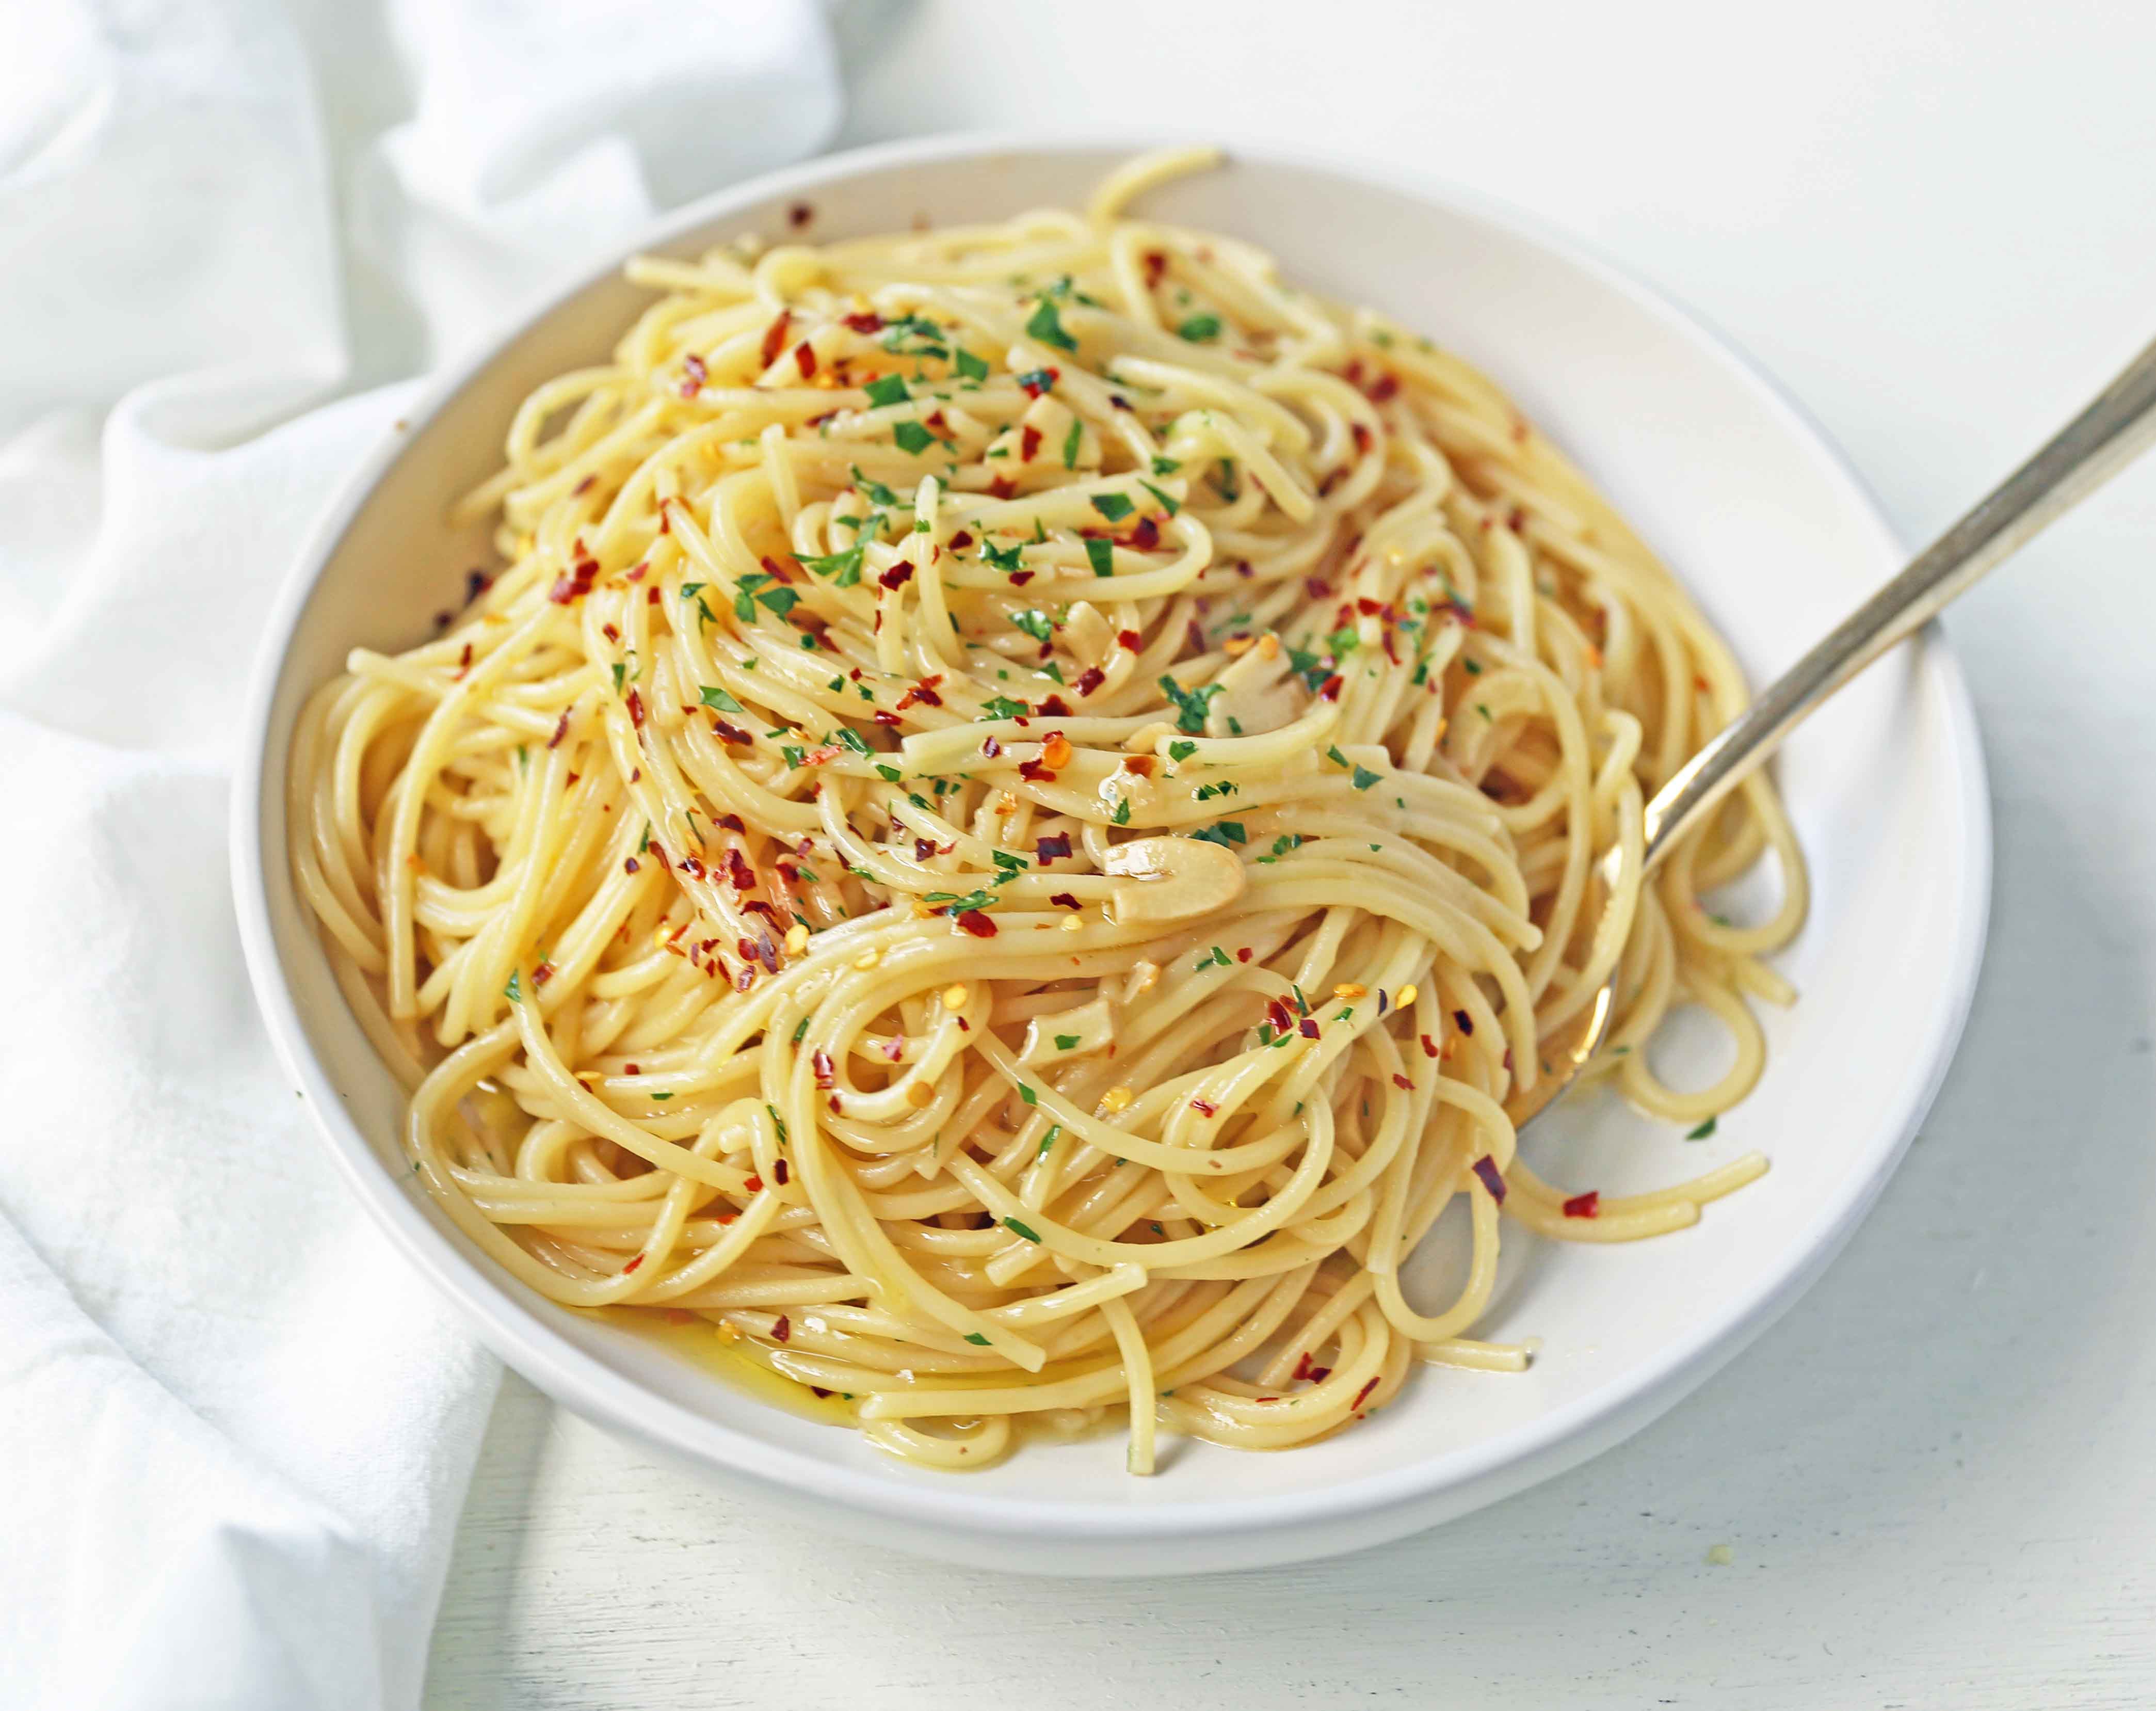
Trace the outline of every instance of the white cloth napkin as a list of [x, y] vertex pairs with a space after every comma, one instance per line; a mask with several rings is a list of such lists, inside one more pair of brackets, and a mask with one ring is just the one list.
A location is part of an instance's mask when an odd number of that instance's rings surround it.
[[497, 1371], [346, 1200], [272, 1059], [246, 987], [226, 888], [225, 799], [236, 717], [261, 614], [307, 523], [410, 389], [381, 383], [420, 370], [670, 203], [820, 146], [835, 125], [839, 95], [823, 14], [810, 0], [43, 0], [0, 8], [0, 1707], [291, 1711], [415, 1704], [450, 1539]]

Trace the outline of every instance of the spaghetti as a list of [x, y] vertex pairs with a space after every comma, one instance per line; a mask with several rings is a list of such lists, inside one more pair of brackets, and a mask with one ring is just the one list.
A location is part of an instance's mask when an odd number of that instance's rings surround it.
[[[1612, 1046], [1590, 1067], [1651, 1115], [1697, 1123], [1743, 1097], [1763, 1061], [1748, 997], [1790, 996], [1759, 958], [1791, 938], [1805, 908], [1802, 862], [1770, 787], [1757, 778], [1605, 927], [1598, 856], [1640, 845], [1643, 799], [1744, 703], [1729, 652], [1625, 525], [1488, 381], [1424, 338], [1289, 288], [1249, 245], [1131, 216], [1132, 198], [1205, 156], [1136, 162], [1080, 213], [1037, 212], [1002, 224], [631, 263], [630, 278], [660, 293], [606, 364], [562, 376], [528, 398], [468, 516], [497, 514], [501, 568], [439, 637], [393, 657], [362, 650], [307, 704], [290, 771], [292, 861], [353, 1008], [411, 1090], [407, 1142], [419, 1179], [475, 1244], [552, 1301], [706, 1321], [742, 1354], [829, 1398], [880, 1448], [941, 1468], [986, 1466], [1031, 1426], [1071, 1432], [1127, 1412], [1132, 1471], [1152, 1471], [1155, 1428], [1256, 1450], [1322, 1439], [1392, 1398], [1415, 1362], [1517, 1369], [1526, 1351], [1476, 1339], [1506, 1216], [1547, 1236], [1618, 1241], [1676, 1228], [1765, 1167], [1756, 1157], [1665, 1191], [1614, 1199], [1547, 1185], [1518, 1159], [1506, 1101], [1532, 1088], [1538, 1047], [1619, 973]], [[1636, 1048], [1680, 1003], [1719, 1017], [1737, 1041], [1734, 1066], [1703, 1092], [1665, 1086]], [[1455, 1200], [1471, 1226], [1472, 1257], [1455, 1298], [1425, 1313], [1402, 1292], [1401, 1263]], [[1772, 848], [1785, 881], [1773, 919], [1736, 927], [1698, 905]]]

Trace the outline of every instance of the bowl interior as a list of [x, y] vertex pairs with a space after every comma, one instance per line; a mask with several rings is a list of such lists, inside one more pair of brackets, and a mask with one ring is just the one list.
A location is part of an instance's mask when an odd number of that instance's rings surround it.
[[[392, 649], [424, 637], [485, 556], [483, 531], [459, 535], [444, 522], [452, 498], [493, 469], [512, 408], [541, 379], [601, 356], [646, 298], [609, 272], [558, 301], [447, 386], [360, 477], [289, 593], [258, 702], [262, 716], [255, 858], [274, 962], [264, 989], [288, 1057], [336, 1095], [318, 1114], [369, 1205], [542, 1385], [579, 1368], [580, 1402], [626, 1419], [663, 1412], [677, 1445], [804, 1487], [872, 1482], [961, 1509], [1002, 1498], [1096, 1509], [1091, 1523], [1233, 1503], [1239, 1511], [1393, 1475], [1428, 1483], [1475, 1473], [1668, 1377], [1681, 1360], [1743, 1333], [1845, 1232], [1898, 1156], [1958, 1031], [1981, 933], [1987, 850], [1976, 737], [1951, 662], [1936, 640], [1887, 661], [1815, 719], [1786, 748], [1779, 777], [1812, 866], [1815, 900], [1806, 931], [1779, 963], [1803, 994], [1794, 1010], [1767, 1015], [1771, 1061], [1758, 1091], [1699, 1143], [1601, 1099], [1563, 1112], [1532, 1138], [1531, 1157], [1563, 1182], [1620, 1191], [1690, 1174], [1755, 1148], [1772, 1159], [1772, 1174], [1676, 1236], [1611, 1248], [1542, 1243], [1510, 1229], [1502, 1289], [1482, 1334], [1540, 1339], [1540, 1357], [1524, 1376], [1419, 1370], [1403, 1401], [1335, 1441], [1277, 1457], [1181, 1445], [1153, 1481], [1127, 1479], [1116, 1441], [1033, 1447], [999, 1468], [957, 1479], [896, 1466], [845, 1432], [773, 1410], [658, 1344], [526, 1296], [495, 1276], [410, 1180], [398, 1159], [399, 1096], [346, 1010], [287, 872], [282, 779], [296, 706], [356, 644]], [[1895, 567], [1896, 550], [1859, 487], [1787, 404], [1691, 324], [1600, 267], [1461, 198], [1247, 155], [1152, 194], [1146, 211], [1266, 245], [1292, 278], [1340, 300], [1375, 305], [1480, 364], [1582, 465], [1690, 586], [1758, 684], [1779, 671]], [[770, 194], [692, 210], [654, 248], [685, 254], [747, 229], [783, 235], [792, 203], [812, 206], [812, 238], [1001, 217], [1042, 204], [1075, 205], [1122, 150], [1043, 146], [984, 151], [959, 148], [808, 169]], [[1677, 1076], [1711, 1073], [1719, 1044], [1679, 1018], [1664, 1063]], [[1417, 1265], [1432, 1298], [1453, 1261], [1442, 1230]]]

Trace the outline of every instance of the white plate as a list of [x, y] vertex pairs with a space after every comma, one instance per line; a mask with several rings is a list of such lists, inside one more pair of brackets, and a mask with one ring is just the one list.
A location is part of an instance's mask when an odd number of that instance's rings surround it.
[[[234, 890], [250, 971], [272, 1035], [339, 1166], [368, 1210], [511, 1365], [569, 1406], [829, 1525], [957, 1560], [1065, 1573], [1181, 1572], [1315, 1557], [1399, 1536], [1493, 1501], [1606, 1449], [1681, 1399], [1784, 1310], [1841, 1246], [1885, 1182], [1938, 1087], [1968, 1010], [1987, 917], [1990, 835], [1979, 737], [1957, 666], [1935, 634], [1876, 668], [1795, 737], [1779, 775], [1815, 877], [1810, 924], [1780, 963], [1804, 994], [1793, 1011], [1771, 1015], [1766, 1078], [1710, 1143], [1691, 1144], [1604, 1102], [1562, 1116], [1529, 1149], [1578, 1185], [1617, 1189], [1686, 1175], [1738, 1150], [1763, 1149], [1773, 1172], [1680, 1235], [1626, 1246], [1539, 1245], [1510, 1230], [1506, 1282], [1484, 1334], [1541, 1339], [1541, 1357], [1524, 1376], [1418, 1370], [1400, 1401], [1332, 1441], [1277, 1456], [1181, 1445], [1153, 1480], [1127, 1478], [1116, 1439], [1027, 1449], [1000, 1468], [951, 1477], [896, 1465], [847, 1432], [777, 1412], [628, 1333], [556, 1308], [511, 1283], [454, 1231], [401, 1163], [398, 1093], [346, 1011], [289, 876], [282, 784], [295, 711], [356, 644], [395, 649], [426, 636], [484, 544], [444, 525], [450, 500], [495, 467], [511, 408], [535, 383], [603, 354], [644, 300], [608, 265], [443, 380], [334, 504], [293, 572], [264, 637], [234, 805]], [[1823, 437], [1755, 369], [1660, 297], [1511, 213], [1442, 186], [1259, 148], [1149, 197], [1147, 211], [1262, 244], [1298, 281], [1423, 329], [1486, 370], [1578, 461], [1688, 583], [1758, 683], [1783, 668], [1898, 565], [1902, 554], [1870, 499]], [[783, 234], [792, 203], [814, 207], [813, 237], [1000, 218], [1043, 204], [1074, 205], [1134, 143], [947, 139], [842, 155], [710, 199], [669, 219], [638, 247], [686, 254], [744, 229]]]

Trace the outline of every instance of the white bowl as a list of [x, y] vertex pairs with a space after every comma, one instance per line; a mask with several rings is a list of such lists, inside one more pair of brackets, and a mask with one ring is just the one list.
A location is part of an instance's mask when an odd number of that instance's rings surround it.
[[[1563, 1180], [1613, 1189], [1681, 1177], [1742, 1149], [1767, 1152], [1774, 1170], [1684, 1233], [1628, 1246], [1545, 1245], [1509, 1230], [1503, 1282], [1484, 1333], [1542, 1342], [1526, 1375], [1419, 1370], [1399, 1402], [1331, 1441], [1270, 1457], [1183, 1445], [1152, 1480], [1127, 1477], [1114, 1440], [1028, 1448], [999, 1468], [958, 1477], [891, 1462], [850, 1433], [777, 1411], [628, 1332], [562, 1310], [514, 1285], [452, 1228], [402, 1163], [399, 1093], [348, 1014], [289, 875], [283, 783], [295, 712], [355, 644], [393, 649], [429, 635], [432, 614], [455, 604], [484, 540], [445, 525], [450, 500], [495, 467], [511, 408], [537, 382], [602, 355], [645, 298], [619, 280], [615, 258], [442, 379], [352, 480], [309, 542], [270, 619], [253, 686], [232, 833], [237, 909], [254, 986], [273, 1036], [338, 1166], [371, 1214], [510, 1364], [567, 1405], [830, 1527], [962, 1562], [1074, 1574], [1163, 1573], [1250, 1566], [1322, 1555], [1397, 1537], [1488, 1503], [1605, 1450], [1682, 1399], [1788, 1308], [1846, 1240], [1882, 1186], [1939, 1084], [1971, 997], [1987, 916], [1990, 835], [1979, 737], [1957, 665], [1936, 634], [1876, 668], [1794, 738], [1779, 775], [1815, 879], [1810, 924], [1779, 963], [1804, 992], [1794, 1010], [1771, 1015], [1766, 1078], [1711, 1142], [1690, 1145], [1604, 1101], [1561, 1113], [1529, 1145]], [[1861, 486], [1820, 433], [1756, 370], [1664, 299], [1510, 213], [1404, 173], [1343, 167], [1260, 146], [1149, 197], [1149, 212], [1255, 240], [1300, 281], [1423, 329], [1491, 373], [1587, 470], [1693, 589], [1758, 683], [1784, 667], [1899, 563], [1902, 553]], [[784, 233], [790, 205], [813, 207], [812, 237], [999, 218], [1042, 204], [1075, 205], [1134, 142], [945, 139], [844, 154], [715, 197], [666, 219], [637, 248], [685, 254], [743, 230]], [[1678, 1033], [1673, 1059], [1706, 1049]]]

